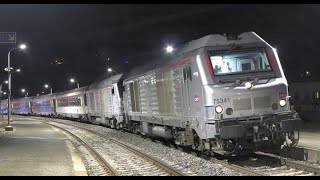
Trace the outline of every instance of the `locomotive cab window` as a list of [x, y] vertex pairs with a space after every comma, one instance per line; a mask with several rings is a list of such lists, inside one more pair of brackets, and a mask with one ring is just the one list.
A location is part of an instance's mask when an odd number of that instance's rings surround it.
[[211, 63], [213, 68], [214, 74], [218, 76], [221, 75], [247, 73], [266, 71], [271, 71], [271, 68], [265, 52], [263, 51], [265, 50], [260, 50], [256, 49], [258, 50], [237, 51], [231, 52], [225, 53], [227, 52], [209, 52], [210, 56]]

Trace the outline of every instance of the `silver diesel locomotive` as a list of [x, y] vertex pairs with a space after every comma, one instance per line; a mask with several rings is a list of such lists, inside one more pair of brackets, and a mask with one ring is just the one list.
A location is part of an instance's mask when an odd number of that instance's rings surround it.
[[[102, 77], [89, 86], [55, 94], [13, 100], [12, 105], [14, 114], [49, 115], [53, 117], [67, 117], [120, 129], [124, 128], [135, 133], [172, 140], [177, 145], [188, 147], [204, 152], [216, 152], [226, 154], [232, 154], [254, 150], [261, 146], [267, 146], [277, 149], [285, 142], [289, 142], [294, 146], [298, 140], [299, 125], [301, 121], [298, 116], [291, 108], [289, 103], [288, 86], [276, 50], [253, 32], [247, 32], [235, 37], [228, 37], [220, 35], [209, 35], [190, 42], [167, 59], [154, 61], [133, 69], [129, 73], [108, 77]], [[7, 102], [3, 102], [0, 109], [5, 113]]]
[[268, 145], [279, 148], [289, 138], [294, 145], [297, 141], [297, 132], [300, 120], [289, 104], [288, 85], [279, 60], [276, 50], [267, 43], [254, 32], [247, 32], [235, 37], [228, 37], [220, 35], [211, 35], [189, 42], [170, 59], [160, 62], [154, 62], [132, 70], [124, 81], [125, 90], [124, 95], [124, 108], [126, 116], [126, 121], [129, 125], [130, 130], [151, 136], [161, 137], [174, 140], [177, 145], [188, 146], [201, 151], [228, 153], [250, 151], [261, 145]]

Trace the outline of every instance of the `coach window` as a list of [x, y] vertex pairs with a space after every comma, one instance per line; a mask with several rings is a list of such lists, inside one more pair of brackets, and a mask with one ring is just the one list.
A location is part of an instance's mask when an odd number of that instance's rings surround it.
[[111, 91], [112, 95], [114, 95], [114, 88], [112, 88]]
[[192, 81], [192, 74], [191, 67], [189, 66], [185, 67], [183, 69], [183, 79], [185, 83], [188, 79], [191, 81]]
[[73, 98], [67, 97], [66, 101], [66, 105], [64, 106], [72, 106], [72, 99]]
[[69, 106], [76, 106], [76, 104], [75, 97], [71, 97], [69, 100]]
[[77, 100], [77, 105], [80, 106], [81, 106], [81, 97], [78, 97]]
[[186, 74], [186, 68], [183, 68], [183, 81], [184, 83], [187, 79], [187, 74], [186, 76], [187, 72]]
[[75, 106], [75, 104], [74, 97], [72, 97], [68, 99], [69, 101], [69, 106]]
[[189, 65], [187, 68], [187, 73], [188, 77], [190, 80], [191, 82], [192, 80], [192, 76], [191, 67]]

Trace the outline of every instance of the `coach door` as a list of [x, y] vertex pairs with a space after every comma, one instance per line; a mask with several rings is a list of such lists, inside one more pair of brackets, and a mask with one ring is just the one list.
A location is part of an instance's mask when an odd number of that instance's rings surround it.
[[58, 114], [57, 113], [56, 106], [57, 108], [56, 99], [52, 99], [51, 101], [53, 104], [52, 103], [53, 107], [52, 107], [54, 115]]
[[191, 68], [190, 64], [189, 64], [184, 67], [182, 73], [183, 73], [182, 78], [182, 84], [183, 102], [183, 116], [186, 117], [190, 117], [190, 110], [191, 112], [190, 103], [190, 89], [192, 77], [191, 76]]

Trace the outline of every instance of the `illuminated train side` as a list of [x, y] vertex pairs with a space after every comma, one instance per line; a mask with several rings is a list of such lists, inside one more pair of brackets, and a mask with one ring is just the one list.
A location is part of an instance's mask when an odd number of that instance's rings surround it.
[[56, 115], [56, 103], [55, 101], [57, 93], [55, 93], [51, 94], [45, 95], [33, 97], [32, 102], [31, 110], [33, 115], [44, 116], [50, 116], [52, 117]]
[[[189, 42], [169, 59], [151, 61], [143, 66], [133, 68], [128, 74], [113, 76], [97, 82], [85, 89], [74, 89], [73, 93], [79, 91], [80, 105], [82, 114], [75, 117], [91, 123], [102, 124], [120, 129], [124, 128], [132, 132], [155, 137], [159, 137], [171, 140], [177, 145], [189, 147], [203, 152], [238, 153], [254, 150], [258, 147], [266, 145], [277, 149], [289, 138], [295, 145], [298, 140], [295, 134], [299, 128], [300, 120], [295, 112], [291, 110], [289, 102], [288, 85], [285, 77], [276, 50], [253, 32], [247, 32], [231, 39], [221, 35], [211, 35]], [[66, 110], [61, 117], [70, 117], [73, 112]], [[55, 100], [56, 112], [55, 116], [59, 115], [57, 97]], [[60, 97], [65, 96], [66, 92], [60, 92]], [[67, 108], [76, 104], [65, 104]]]
[[163, 64], [152, 67], [153, 63], [133, 70], [124, 81], [125, 90], [124, 95], [124, 106], [126, 117], [133, 131], [174, 140], [176, 144], [188, 146], [201, 151], [213, 151], [225, 153], [249, 151], [260, 145], [266, 145], [280, 148], [287, 136], [295, 144], [297, 140], [294, 132], [298, 129], [300, 120], [295, 112], [290, 109], [288, 91], [288, 85], [285, 77], [276, 51], [254, 32], [246, 32], [233, 40], [221, 35], [209, 35], [189, 43], [176, 54], [174, 58]]
[[24, 98], [14, 99], [12, 102], [12, 113], [15, 114], [29, 115], [32, 114], [31, 105], [31, 103], [32, 97], [26, 97], [28, 98]]
[[82, 87], [80, 88], [58, 93], [57, 93], [55, 101], [56, 116], [59, 117], [75, 119], [86, 120], [87, 118], [87, 107], [86, 103], [85, 94], [88, 88], [89, 87]]

